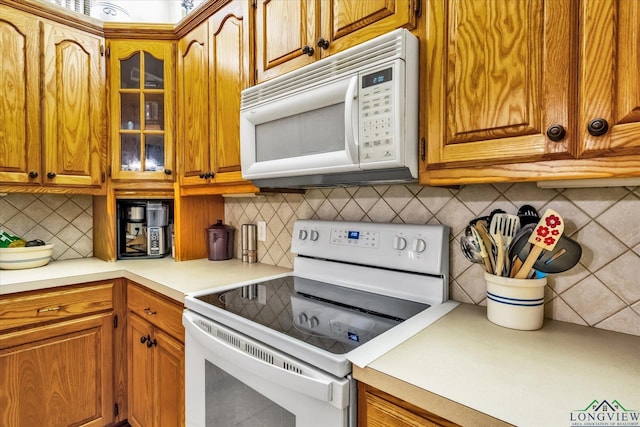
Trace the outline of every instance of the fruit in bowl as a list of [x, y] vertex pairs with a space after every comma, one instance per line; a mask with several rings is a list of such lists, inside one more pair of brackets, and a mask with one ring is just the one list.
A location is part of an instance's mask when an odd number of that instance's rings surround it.
[[12, 247], [0, 248], [0, 269], [11, 270], [34, 268], [43, 266], [49, 263], [53, 250], [54, 244], [45, 244], [40, 240], [37, 242], [32, 241], [26, 242], [24, 247]]

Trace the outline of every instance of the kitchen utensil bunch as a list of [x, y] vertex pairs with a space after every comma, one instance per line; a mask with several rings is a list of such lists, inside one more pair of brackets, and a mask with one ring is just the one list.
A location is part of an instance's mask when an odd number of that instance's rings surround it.
[[489, 274], [520, 279], [543, 277], [548, 273], [557, 273], [565, 271], [576, 265], [581, 257], [582, 249], [579, 244], [564, 234], [564, 220], [555, 210], [547, 209], [541, 217], [532, 205], [523, 205], [514, 216], [500, 209], [493, 210], [489, 215], [473, 219], [465, 229], [465, 233], [460, 240], [461, 249], [466, 258], [475, 263], [481, 263]]

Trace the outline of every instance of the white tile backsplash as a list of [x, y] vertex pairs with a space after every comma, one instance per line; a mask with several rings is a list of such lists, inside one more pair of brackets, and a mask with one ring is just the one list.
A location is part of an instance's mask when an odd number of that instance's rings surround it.
[[457, 189], [411, 185], [316, 189], [310, 190], [303, 194], [277, 194], [256, 198], [225, 199], [225, 222], [239, 230], [241, 224], [267, 221], [268, 237], [258, 248], [258, 261], [292, 268], [294, 258], [290, 252], [291, 230], [296, 219], [310, 219], [420, 223], [442, 223], [451, 227], [450, 257], [450, 297], [456, 301], [486, 305], [486, 287], [481, 266], [469, 262], [459, 251], [459, 238], [469, 221], [477, 216], [489, 214], [496, 207], [515, 214], [519, 206], [529, 203], [541, 212], [552, 207], [562, 215], [566, 223], [565, 232], [582, 245], [583, 255], [579, 264], [567, 272], [549, 276], [546, 294], [545, 317], [631, 334], [640, 335], [640, 213], [640, 187], [593, 188], [559, 190], [538, 188], [534, 183], [466, 185]]
[[[566, 220], [565, 232], [582, 245], [583, 253], [580, 263], [568, 272], [549, 276], [545, 308], [546, 317], [640, 336], [640, 202], [640, 187], [597, 188], [556, 190], [539, 188], [533, 183], [472, 185], [457, 188], [423, 187], [415, 184], [395, 186], [358, 187], [308, 190], [305, 194], [278, 194], [249, 198], [229, 198], [225, 200], [225, 222], [239, 230], [242, 223], [267, 222], [267, 241], [258, 243], [258, 258], [260, 262], [292, 268], [293, 256], [289, 250], [294, 220], [309, 219], [417, 223], [442, 223], [451, 227], [450, 257], [450, 294], [452, 299], [467, 303], [486, 305], [486, 290], [481, 266], [470, 263], [459, 251], [459, 237], [470, 220], [499, 207], [513, 214], [521, 204], [531, 204], [542, 213], [548, 207], [556, 209]], [[0, 229], [30, 240], [38, 238], [56, 244], [53, 259], [92, 257], [93, 240], [93, 205], [91, 196], [17, 193], [0, 197]], [[236, 238], [236, 256], [239, 257], [240, 243]]]
[[23, 238], [27, 240], [40, 239], [49, 244], [54, 243], [53, 260], [91, 257], [93, 253], [93, 196], [79, 195], [12, 193], [0, 198], [0, 228], [9, 233]]

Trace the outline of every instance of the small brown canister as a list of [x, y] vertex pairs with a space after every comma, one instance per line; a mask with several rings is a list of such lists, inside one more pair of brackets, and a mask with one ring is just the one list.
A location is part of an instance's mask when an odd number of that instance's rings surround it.
[[207, 229], [208, 235], [208, 259], [214, 261], [227, 260], [233, 258], [234, 242], [234, 228], [222, 223], [222, 220], [217, 220], [216, 224], [212, 225]]

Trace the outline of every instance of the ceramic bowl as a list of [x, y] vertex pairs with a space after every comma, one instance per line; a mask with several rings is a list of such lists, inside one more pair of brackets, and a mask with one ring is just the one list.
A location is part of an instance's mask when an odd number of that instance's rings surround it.
[[47, 245], [27, 247], [5, 248], [0, 248], [0, 269], [11, 270], [34, 268], [43, 266], [49, 263], [53, 250], [54, 244], [49, 244]]

